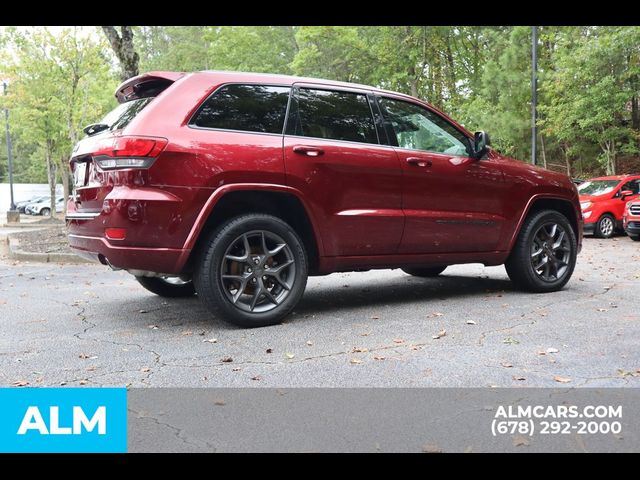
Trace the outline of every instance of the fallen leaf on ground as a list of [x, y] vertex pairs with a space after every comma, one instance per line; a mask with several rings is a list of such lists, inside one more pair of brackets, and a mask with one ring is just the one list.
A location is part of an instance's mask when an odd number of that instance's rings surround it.
[[12, 382], [12, 384], [11, 385], [15, 387], [23, 387], [29, 385], [29, 382], [25, 380], [19, 380]]
[[369, 351], [368, 348], [364, 347], [353, 347], [352, 353], [364, 353]]
[[140, 308], [139, 313], [145, 314], [143, 313], [148, 313], [148, 310], [141, 309]]
[[271, 354], [273, 352], [272, 348], [267, 348], [266, 351], [267, 354]]
[[236, 367], [232, 369], [232, 371], [237, 372], [242, 370], [240, 367]]
[[443, 337], [447, 335], [445, 334], [447, 333], [445, 329], [440, 330], [437, 334], [432, 336], [433, 339], [438, 339]]
[[550, 347], [552, 348], [547, 348], [546, 353], [552, 354], [553, 353], [558, 353], [559, 351], [558, 349], [554, 348]]
[[228, 363], [233, 362], [233, 361], [232, 357], [228, 356], [221, 358], [221, 362]]
[[540, 351], [538, 351], [537, 354], [540, 355], [546, 355], [546, 351], [542, 350]]
[[597, 311], [600, 312], [606, 312], [609, 310], [605, 308], [598, 308]]
[[397, 339], [393, 339], [393, 342], [398, 344], [406, 342], [405, 341], [404, 339], [396, 338]]
[[526, 379], [525, 377], [521, 376], [514, 375], [513, 377], [512, 375], [512, 379], [518, 381], [525, 381]]
[[385, 360], [385, 357], [383, 356], [379, 356], [377, 355], [372, 358], [375, 360]]
[[309, 340], [309, 341], [306, 342], [306, 345], [311, 346], [313, 346], [313, 342]]
[[258, 375], [255, 376], [250, 378], [252, 379], [250, 380], [256, 381], [260, 381], [261, 379], [262, 378]]
[[426, 444], [422, 446], [422, 452], [425, 453], [441, 453], [443, 452], [442, 448], [437, 445], [433, 444]]
[[290, 353], [286, 353], [285, 355], [287, 359], [292, 359], [296, 356], [294, 354]]
[[79, 385], [87, 385], [88, 383], [88, 381], [86, 380], [80, 380], [79, 383]]
[[91, 372], [96, 370], [98, 368], [94, 366], [90, 366], [92, 367], [89, 367], [85, 370]]
[[84, 359], [95, 359], [99, 358], [97, 356], [83, 353], [82, 352], [79, 356], [79, 358]]
[[476, 322], [473, 320], [467, 320], [465, 323], [469, 325], [476, 325]]
[[503, 341], [502, 343], [507, 344], [518, 344], [521, 343], [517, 340], [511, 337], [506, 337]]
[[152, 371], [151, 370], [151, 368], [147, 367], [143, 367], [140, 371], [144, 373]]
[[513, 364], [508, 362], [503, 362], [502, 361], [501, 366], [507, 368], [512, 368], [513, 366]]
[[362, 360], [354, 358], [350, 360], [350, 363], [353, 364], [361, 364], [362, 362]]
[[151, 329], [155, 330], [159, 328], [157, 325], [148, 325], [148, 328]]
[[217, 343], [217, 339], [215, 338], [211, 338], [209, 339], [204, 339], [203, 342], [210, 343]]
[[214, 405], [221, 406], [227, 405], [225, 401], [221, 399], [218, 399], [214, 401]]
[[573, 380], [571, 378], [559, 376], [554, 376], [554, 381], [555, 381], [559, 383], [569, 383]]
[[380, 318], [379, 316], [374, 316], [376, 315], [372, 316], [369, 318], [376, 320]]
[[530, 442], [528, 438], [521, 435], [516, 435], [518, 436], [513, 437], [513, 445], [517, 447], [520, 446], [529, 446]]
[[184, 331], [180, 333], [182, 334], [180, 335], [185, 336], [190, 336], [194, 333], [191, 331]]

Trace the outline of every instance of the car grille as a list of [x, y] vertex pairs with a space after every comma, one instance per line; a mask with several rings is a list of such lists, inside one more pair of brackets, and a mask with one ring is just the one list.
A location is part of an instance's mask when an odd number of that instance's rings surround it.
[[630, 213], [634, 215], [640, 215], [640, 204], [632, 204], [630, 208]]

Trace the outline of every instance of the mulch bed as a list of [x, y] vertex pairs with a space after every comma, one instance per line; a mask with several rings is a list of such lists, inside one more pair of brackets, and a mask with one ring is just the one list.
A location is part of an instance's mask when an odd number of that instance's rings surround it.
[[51, 226], [44, 229], [33, 231], [29, 231], [13, 234], [11, 236], [18, 239], [20, 250], [28, 252], [41, 253], [73, 253], [68, 246], [66, 225], [55, 219], [46, 219], [37, 223], [43, 223]]

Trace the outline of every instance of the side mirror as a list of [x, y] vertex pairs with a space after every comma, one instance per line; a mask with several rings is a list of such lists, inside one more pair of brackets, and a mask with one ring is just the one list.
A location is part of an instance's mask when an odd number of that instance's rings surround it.
[[621, 197], [620, 195], [621, 200], [625, 200], [628, 197], [633, 195], [633, 192], [629, 190], [624, 190], [620, 192]]
[[475, 159], [480, 159], [487, 153], [488, 149], [487, 147], [491, 144], [489, 135], [483, 131], [479, 131], [474, 133], [474, 140], [470, 156]]

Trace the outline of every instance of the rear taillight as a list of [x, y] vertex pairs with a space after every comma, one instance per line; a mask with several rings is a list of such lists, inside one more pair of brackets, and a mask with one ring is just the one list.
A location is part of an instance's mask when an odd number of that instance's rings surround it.
[[92, 154], [95, 161], [100, 168], [105, 170], [120, 169], [141, 169], [149, 168], [153, 163], [155, 159], [164, 149], [168, 142], [166, 138], [122, 136], [107, 140], [101, 143]]

